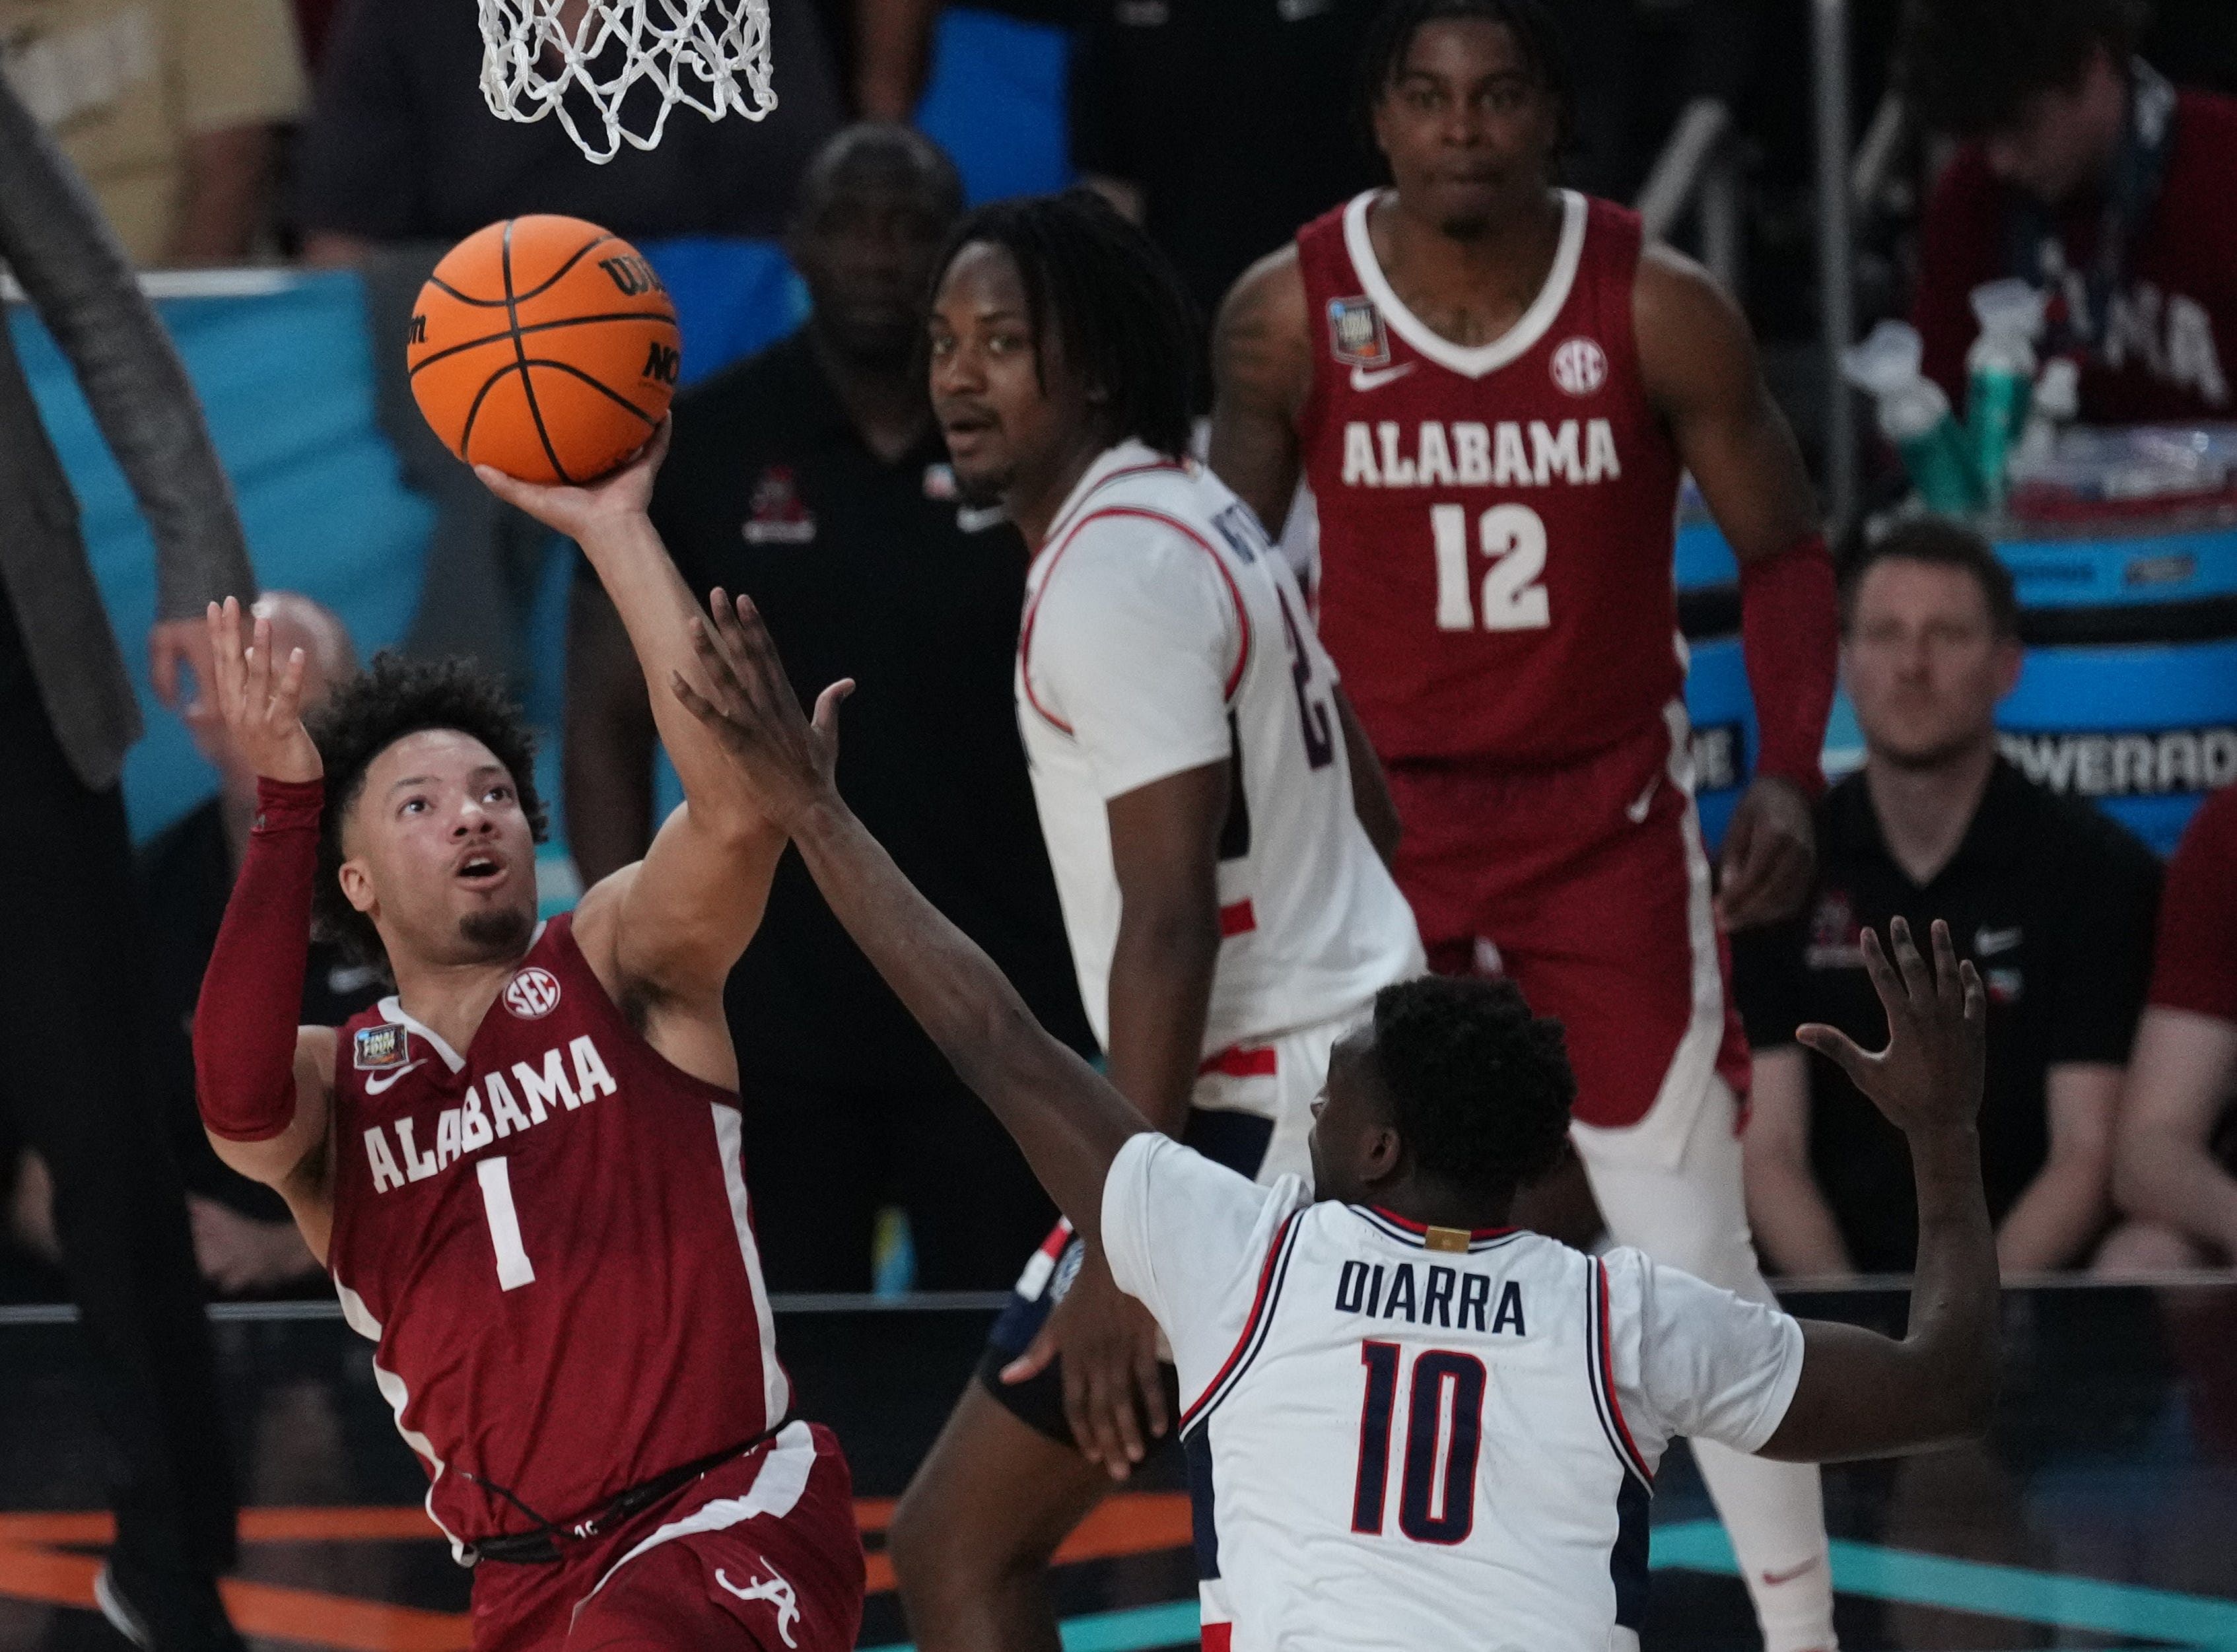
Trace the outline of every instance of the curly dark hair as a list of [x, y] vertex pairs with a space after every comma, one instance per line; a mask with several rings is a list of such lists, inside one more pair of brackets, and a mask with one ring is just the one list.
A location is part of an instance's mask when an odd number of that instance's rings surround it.
[[2139, 0], [1910, 0], [1903, 22], [1897, 56], [1897, 77], [1912, 105], [1937, 129], [1963, 136], [1980, 135], [2009, 125], [2033, 95], [2075, 84], [2094, 48], [2104, 47], [2117, 67], [2125, 66], [2141, 32], [2144, 10]]
[[1201, 325], [1193, 301], [1169, 261], [1145, 234], [1091, 189], [1073, 188], [1056, 195], [1004, 200], [980, 207], [959, 222], [935, 264], [935, 288], [963, 248], [977, 241], [1000, 246], [1013, 258], [1021, 276], [1038, 364], [1046, 359], [1043, 343], [1053, 329], [1066, 361], [1085, 384], [1100, 391], [1107, 439], [1137, 439], [1170, 459], [1186, 453], [1191, 431]]
[[1385, 987], [1374, 1001], [1372, 1059], [1400, 1133], [1424, 1175], [1455, 1188], [1490, 1194], [1506, 1193], [1540, 1179], [1556, 1166], [1564, 1150], [1576, 1087], [1559, 1021], [1534, 1015], [1517, 987], [1504, 979], [1429, 976]]
[[350, 904], [340, 884], [343, 828], [374, 759], [399, 740], [425, 730], [453, 730], [479, 740], [508, 770], [536, 842], [545, 839], [548, 818], [534, 778], [535, 738], [522, 711], [497, 681], [465, 659], [419, 662], [384, 651], [360, 675], [339, 686], [308, 724], [325, 770], [325, 798], [313, 910], [314, 933], [359, 963], [386, 968], [386, 956], [373, 922]]
[[1563, 42], [1553, 12], [1543, 0], [1389, 0], [1370, 23], [1361, 45], [1361, 76], [1357, 89], [1358, 116], [1363, 124], [1370, 122], [1373, 109], [1395, 84], [1416, 35], [1426, 25], [1444, 21], [1481, 21], [1507, 27], [1530, 75], [1557, 102], [1560, 126], [1557, 149], [1567, 149], [1573, 139], [1574, 118], [1572, 80]]

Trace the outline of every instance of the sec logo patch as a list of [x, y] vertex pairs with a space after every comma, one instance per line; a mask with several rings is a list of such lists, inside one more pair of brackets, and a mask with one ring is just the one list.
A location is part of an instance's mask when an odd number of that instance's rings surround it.
[[1593, 339], [1579, 336], [1569, 339], [1556, 348], [1551, 359], [1551, 374], [1554, 383], [1567, 393], [1580, 398], [1594, 394], [1606, 381], [1608, 366], [1602, 348]]
[[540, 967], [529, 967], [516, 973], [504, 992], [503, 1001], [511, 1014], [523, 1019], [539, 1019], [557, 1007], [561, 996], [561, 986], [553, 975]]

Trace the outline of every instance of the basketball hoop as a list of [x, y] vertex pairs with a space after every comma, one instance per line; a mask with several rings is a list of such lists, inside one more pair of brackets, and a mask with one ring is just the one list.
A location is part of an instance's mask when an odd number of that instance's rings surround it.
[[[601, 164], [613, 158], [624, 142], [649, 150], [659, 142], [670, 109], [683, 102], [713, 121], [732, 112], [758, 121], [774, 109], [769, 0], [477, 0], [485, 50], [481, 86], [490, 109], [501, 118], [529, 123], [555, 114], [587, 158]], [[651, 110], [650, 94], [637, 96], [626, 126], [623, 109], [642, 84], [658, 93], [657, 109]]]

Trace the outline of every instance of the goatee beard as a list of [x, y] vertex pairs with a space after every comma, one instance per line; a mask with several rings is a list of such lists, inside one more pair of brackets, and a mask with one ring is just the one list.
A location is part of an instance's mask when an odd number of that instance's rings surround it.
[[526, 950], [533, 927], [533, 915], [517, 908], [478, 912], [460, 919], [461, 937], [490, 957], [514, 956]]

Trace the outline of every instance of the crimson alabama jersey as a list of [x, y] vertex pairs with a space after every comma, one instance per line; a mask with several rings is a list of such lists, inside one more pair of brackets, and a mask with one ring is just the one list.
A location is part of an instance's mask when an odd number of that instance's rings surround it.
[[749, 1219], [737, 1096], [672, 1067], [641, 1037], [607, 996], [562, 916], [546, 922], [462, 1054], [387, 1000], [340, 1029], [334, 1082], [336, 1167], [329, 1263], [348, 1323], [375, 1342], [374, 1376], [432, 1480], [426, 1508], [455, 1546], [537, 1524], [578, 1517], [659, 1473], [749, 1440], [782, 1421], [789, 1401]]
[[1299, 425], [1305, 469], [1320, 517], [1320, 633], [1379, 752], [1386, 761], [1475, 759], [1533, 765], [1567, 763], [1658, 723], [1684, 684], [1673, 587], [1674, 510], [1681, 465], [1644, 392], [1633, 334], [1632, 290], [1642, 237], [1636, 215], [1564, 190], [1559, 248], [1542, 290], [1515, 326], [1494, 343], [1468, 348], [1442, 340], [1402, 304], [1377, 264], [1368, 234], [1372, 191], [1308, 225], [1297, 237], [1316, 366]]

